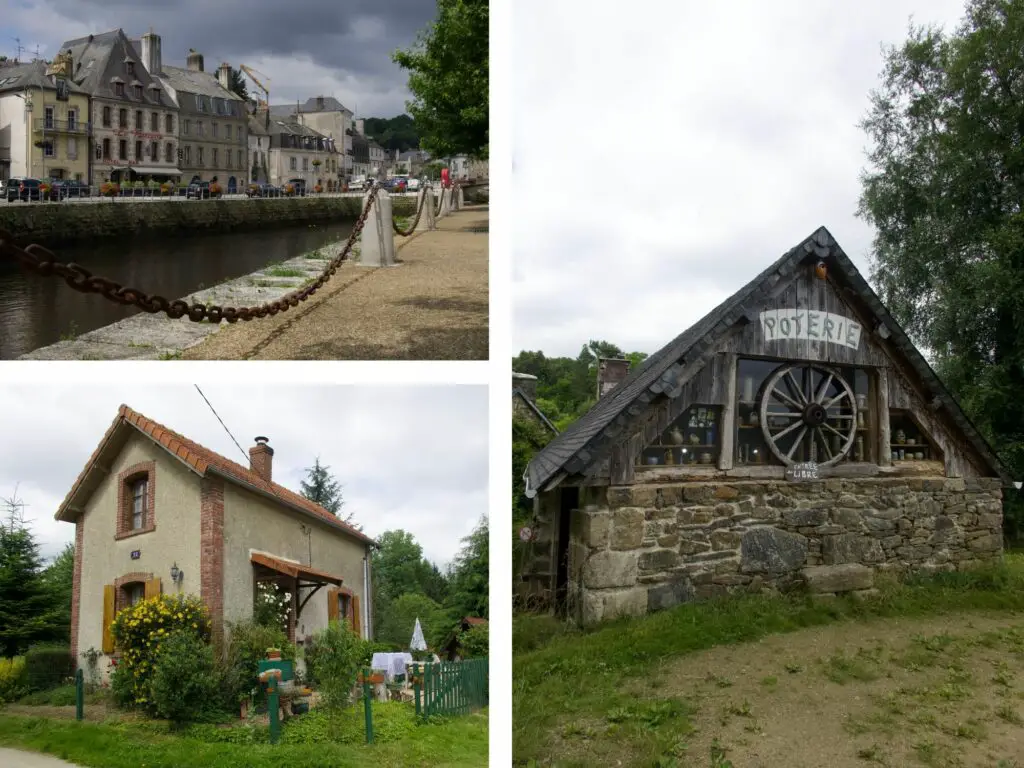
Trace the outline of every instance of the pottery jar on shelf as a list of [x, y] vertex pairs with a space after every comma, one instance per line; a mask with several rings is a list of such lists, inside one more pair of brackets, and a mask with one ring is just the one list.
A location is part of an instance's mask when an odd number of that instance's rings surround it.
[[901, 444], [901, 445], [906, 443], [906, 433], [901, 429], [896, 432], [895, 436], [895, 440], [897, 444]]
[[669, 440], [668, 444], [673, 445], [682, 445], [684, 442], [684, 434], [677, 424], [671, 429], [668, 435]]
[[700, 464], [710, 464], [712, 460], [711, 454], [707, 452], [700, 454]]

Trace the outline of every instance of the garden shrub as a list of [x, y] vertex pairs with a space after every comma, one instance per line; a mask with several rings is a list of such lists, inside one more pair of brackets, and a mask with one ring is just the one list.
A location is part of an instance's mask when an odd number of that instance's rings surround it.
[[[210, 622], [206, 607], [198, 597], [181, 595], [161, 595], [142, 600], [118, 613], [111, 627], [117, 649], [121, 655], [115, 673], [117, 680], [115, 696], [123, 702], [130, 687], [130, 703], [152, 711], [153, 705], [150, 688], [157, 656], [163, 643], [171, 633], [179, 631], [189, 634], [204, 642], [208, 642], [210, 637]], [[115, 688], [114, 679], [110, 684]]]
[[305, 655], [308, 677], [316, 682], [324, 706], [329, 709], [342, 709], [350, 703], [352, 693], [365, 653], [365, 644], [346, 622], [331, 621], [327, 627], [315, 634], [312, 647], [308, 649]]
[[47, 690], [58, 687], [66, 683], [69, 678], [74, 678], [75, 668], [75, 662], [68, 645], [54, 644], [41, 644], [30, 647], [26, 652], [24, 658], [26, 678], [29, 689], [33, 691]]
[[296, 653], [295, 646], [288, 642], [285, 632], [279, 628], [263, 626], [253, 621], [247, 621], [231, 625], [226, 664], [223, 673], [223, 694], [227, 701], [226, 705], [233, 707], [251, 696], [256, 700], [263, 700], [258, 679], [258, 662], [265, 658], [267, 649], [272, 647], [281, 648], [282, 659], [294, 661]]
[[159, 716], [177, 723], [200, 720], [203, 714], [216, 710], [218, 703], [218, 679], [213, 651], [210, 645], [193, 632], [179, 630], [171, 632], [161, 643], [150, 685], [153, 711]]
[[13, 701], [25, 695], [28, 691], [24, 657], [17, 656], [12, 658], [0, 658], [0, 704]]
[[483, 658], [488, 657], [489, 645], [489, 637], [488, 624], [473, 626], [468, 630], [460, 633], [459, 644], [461, 655], [464, 659]]

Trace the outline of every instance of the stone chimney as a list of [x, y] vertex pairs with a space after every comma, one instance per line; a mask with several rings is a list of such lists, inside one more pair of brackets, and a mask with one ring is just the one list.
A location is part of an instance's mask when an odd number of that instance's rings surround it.
[[151, 28], [148, 33], [144, 34], [141, 39], [141, 58], [143, 64], [151, 75], [158, 75], [162, 73], [162, 64], [161, 41], [160, 36], [156, 35]]
[[256, 445], [249, 449], [250, 461], [250, 466], [251, 470], [267, 482], [272, 482], [272, 464], [274, 451], [268, 444], [268, 438], [264, 436], [257, 436], [255, 439]]
[[187, 69], [196, 72], [204, 72], [204, 56], [193, 49], [189, 49], [189, 53], [186, 60]]
[[517, 389], [521, 392], [533, 403], [536, 399], [538, 381], [537, 377], [529, 374], [512, 372], [512, 386], [513, 390]]
[[365, 119], [358, 119], [353, 122], [355, 122], [355, 129], [357, 133], [361, 136], [365, 136]]
[[598, 399], [602, 398], [622, 382], [629, 374], [630, 362], [624, 359], [606, 358], [598, 358], [597, 395]]
[[231, 77], [231, 69], [229, 63], [221, 63], [217, 72], [217, 76], [220, 86], [226, 90], [230, 91]]

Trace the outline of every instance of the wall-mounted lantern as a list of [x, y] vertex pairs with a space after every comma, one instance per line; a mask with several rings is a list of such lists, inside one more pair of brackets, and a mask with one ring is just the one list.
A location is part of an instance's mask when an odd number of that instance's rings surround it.
[[173, 583], [179, 586], [183, 580], [184, 576], [183, 570], [179, 569], [175, 561], [170, 570], [171, 579]]

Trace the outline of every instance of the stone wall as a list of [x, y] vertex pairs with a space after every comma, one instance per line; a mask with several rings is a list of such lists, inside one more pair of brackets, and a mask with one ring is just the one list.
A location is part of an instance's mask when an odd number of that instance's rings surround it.
[[569, 553], [570, 589], [576, 615], [587, 624], [623, 615], [637, 615], [739, 590], [788, 589], [802, 584], [816, 594], [871, 590], [876, 571], [961, 569], [1000, 555], [1002, 547], [1002, 513], [1000, 481], [992, 479], [939, 478], [833, 479], [808, 483], [766, 482], [654, 484], [609, 488], [600, 503], [588, 505], [573, 515]]
[[[108, 199], [45, 204], [0, 204], [0, 230], [7, 230], [23, 245], [31, 242], [51, 247], [101, 239], [141, 235], [159, 236], [221, 232], [302, 225], [317, 222], [354, 220], [360, 212], [363, 202], [361, 197], [310, 197], [305, 198], [227, 199], [198, 201], [174, 200], [144, 200], [129, 202]], [[393, 198], [393, 212], [397, 217], [415, 214], [416, 197], [397, 197]]]

